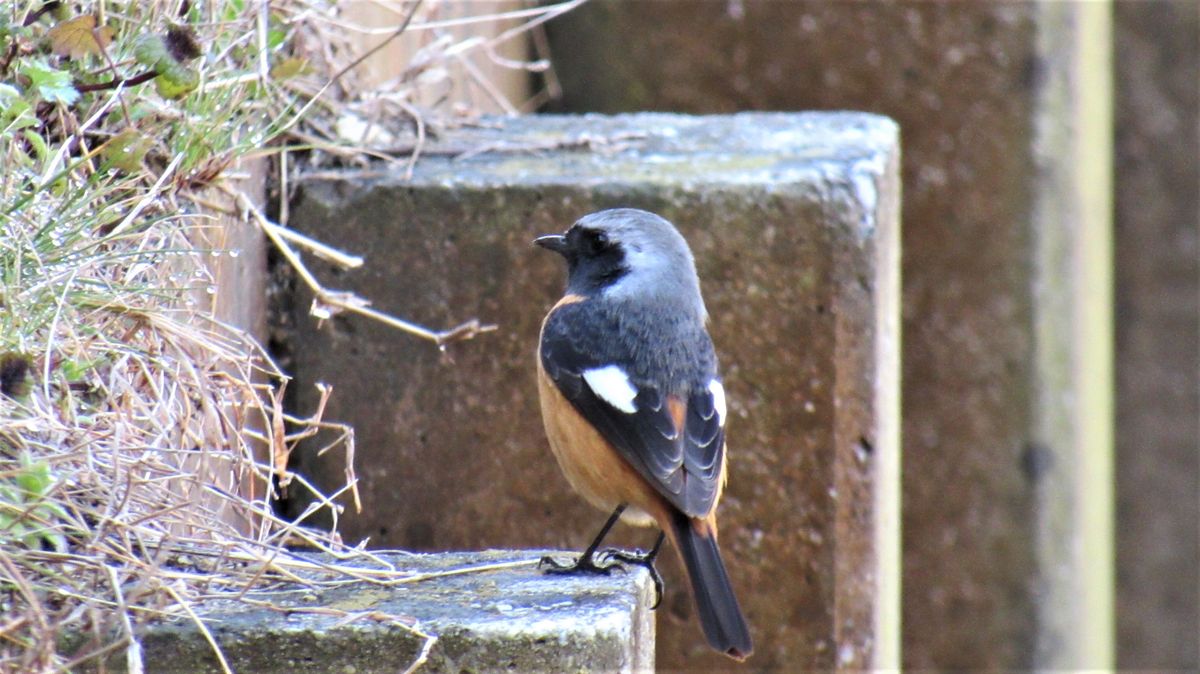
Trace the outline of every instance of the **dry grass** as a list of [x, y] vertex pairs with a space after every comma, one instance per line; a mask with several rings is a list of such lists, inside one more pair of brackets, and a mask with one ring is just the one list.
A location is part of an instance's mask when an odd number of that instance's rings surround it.
[[[27, 0], [0, 9], [0, 285], [0, 671], [65, 671], [123, 650], [127, 671], [141, 671], [139, 626], [166, 617], [193, 620], [207, 636], [197, 602], [214, 595], [253, 601], [246, 593], [275, 583], [408, 582], [412, 577], [328, 532], [306, 529], [303, 521], [317, 509], [339, 510], [332, 499], [354, 490], [352, 430], [323, 420], [319, 408], [295, 417], [281, 409], [286, 378], [251, 336], [212, 317], [212, 256], [235, 256], [237, 251], [202, 248], [215, 208], [251, 219], [306, 277], [299, 249], [354, 266], [362, 260], [311, 241], [268, 219], [235, 180], [238, 162], [265, 154], [276, 158], [285, 197], [287, 176], [298, 160], [314, 166], [381, 157], [410, 171], [427, 136], [444, 126], [471, 121], [478, 111], [449, 96], [429, 103], [421, 86], [447, 86], [442, 70], [452, 63], [473, 75], [450, 85], [476, 88], [495, 100], [480, 63], [527, 70], [545, 69], [544, 57], [516, 62], [500, 56], [502, 45], [581, 1], [529, 8], [508, 17], [512, 29], [487, 39], [449, 36], [450, 27], [488, 21], [489, 4], [481, 1], [478, 17], [445, 21], [446, 2], [394, 3], [395, 25], [365, 27], [343, 21], [327, 2], [307, 0], [127, 3], [97, 0], [63, 5]], [[179, 100], [158, 96], [134, 53], [139, 35], [165, 36], [176, 22], [194, 31], [202, 57], [179, 65], [197, 72], [199, 87]], [[293, 444], [318, 430], [332, 431], [334, 448], [347, 456], [347, 483], [338, 494], [322, 495], [285, 467]], [[392, 81], [373, 87], [359, 74], [362, 34], [422, 36], [411, 65]], [[441, 345], [487, 328], [473, 323], [440, 333], [371, 311], [364, 300], [324, 289], [313, 279], [323, 311], [358, 310]], [[97, 17], [96, 49], [63, 56], [49, 31], [83, 14]], [[298, 521], [283, 521], [273, 512], [280, 483], [315, 494], [316, 504]], [[296, 545], [329, 553], [336, 562], [319, 563], [292, 553]], [[80, 94], [76, 101], [58, 100], [46, 77]], [[514, 111], [537, 103], [543, 91], [530, 100], [500, 105]]]

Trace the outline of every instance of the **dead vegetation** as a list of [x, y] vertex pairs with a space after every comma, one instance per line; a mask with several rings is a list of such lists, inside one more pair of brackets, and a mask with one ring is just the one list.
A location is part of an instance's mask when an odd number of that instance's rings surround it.
[[[410, 171], [427, 139], [443, 127], [472, 122], [482, 108], [452, 90], [466, 87], [491, 106], [516, 112], [536, 105], [547, 92], [516, 102], [505, 100], [482, 72], [484, 63], [528, 72], [546, 69], [545, 54], [532, 59], [505, 57], [503, 47], [583, 0], [498, 11], [492, 3], [412, 2], [380, 3], [396, 17], [390, 25], [357, 26], [330, 1], [303, 0], [191, 2], [187, 0], [51, 2], [17, 0], [0, 9], [0, 253], [0, 671], [67, 671], [121, 653], [128, 672], [142, 671], [138, 626], [163, 617], [192, 620], [211, 639], [196, 606], [213, 595], [252, 601], [247, 592], [277, 583], [410, 582], [408, 574], [328, 532], [305, 528], [305, 520], [320, 508], [337, 513], [336, 497], [354, 495], [353, 430], [323, 419], [321, 409], [291, 414], [281, 406], [287, 379], [251, 336], [214, 318], [212, 261], [240, 252], [204, 244], [219, 212], [255, 223], [317, 294], [316, 315], [350, 310], [391, 324], [441, 346], [488, 329], [474, 321], [443, 332], [409, 324], [370, 308], [365, 299], [323, 288], [303, 267], [305, 253], [353, 266], [363, 261], [286, 228], [287, 175], [297, 167], [382, 159]], [[331, 449], [346, 455], [346, 484], [336, 494], [321, 494], [286, 466], [296, 441], [320, 430], [331, 433]], [[377, 84], [362, 72], [364, 35], [411, 39], [413, 56], [399, 75]], [[257, 156], [273, 160], [281, 187], [280, 222], [272, 222], [239, 181], [242, 163]], [[299, 520], [286, 522], [274, 513], [280, 485], [312, 492], [316, 502]], [[422, 659], [435, 639], [403, 616], [372, 615], [368, 619], [394, 621], [426, 638]], [[482, 38], [468, 29], [499, 20], [508, 27]], [[293, 553], [296, 546], [328, 553], [325, 563]]]

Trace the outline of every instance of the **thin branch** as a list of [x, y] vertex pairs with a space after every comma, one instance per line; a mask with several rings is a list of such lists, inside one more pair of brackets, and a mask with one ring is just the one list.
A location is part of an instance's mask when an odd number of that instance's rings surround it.
[[202, 619], [193, 610], [191, 603], [187, 601], [169, 584], [162, 584], [162, 590], [171, 596], [189, 616], [211, 648], [221, 668], [225, 674], [234, 674], [223, 652], [215, 638]]
[[278, 133], [282, 134], [294, 126], [327, 90], [342, 77], [351, 70], [359, 65], [368, 58], [381, 50], [388, 44], [406, 31], [422, 3], [422, 0], [415, 0], [399, 26], [384, 40], [379, 44], [368, 50], [352, 61], [333, 75], [291, 119], [280, 127]]
[[[467, 26], [483, 23], [497, 23], [513, 19], [536, 17], [549, 13], [555, 16], [578, 6], [588, 0], [569, 0], [557, 4], [478, 15], [418, 22], [408, 27], [410, 31], [415, 32]], [[325, 21], [332, 25], [366, 35], [385, 34], [390, 28], [375, 28], [352, 22], [330, 17], [320, 17]]]
[[405, 175], [405, 180], [411, 180], [415, 169], [415, 164], [421, 155], [426, 143], [426, 126], [423, 117], [415, 107], [406, 102], [399, 100], [395, 100], [396, 104], [412, 118], [416, 127], [417, 138], [409, 155], [409, 160], [406, 168]]
[[483, 324], [475, 318], [448, 330], [436, 331], [370, 308], [366, 300], [350, 292], [330, 290], [324, 287], [303, 263], [295, 251], [288, 244], [280, 232], [283, 228], [269, 220], [244, 192], [225, 188], [237, 201], [240, 208], [251, 217], [315, 295], [312, 313], [324, 319], [342, 311], [360, 314], [419, 337], [430, 340], [443, 350], [450, 343], [471, 339], [482, 333], [495, 330], [498, 326], [491, 324]]
[[345, 253], [285, 226], [273, 223], [277, 232], [283, 239], [307, 249], [319, 258], [345, 269], [353, 269], [361, 267], [364, 263], [363, 257]]
[[90, 83], [85, 83], [78, 81], [73, 82], [74, 89], [82, 93], [112, 89], [123, 86], [133, 86], [141, 84], [151, 80], [158, 76], [158, 72], [152, 69], [141, 73], [133, 77], [127, 78], [114, 78], [108, 82]]
[[53, 0], [44, 3], [41, 7], [27, 14], [21, 25], [27, 27], [38, 21], [43, 15], [56, 10], [63, 4], [58, 0]]

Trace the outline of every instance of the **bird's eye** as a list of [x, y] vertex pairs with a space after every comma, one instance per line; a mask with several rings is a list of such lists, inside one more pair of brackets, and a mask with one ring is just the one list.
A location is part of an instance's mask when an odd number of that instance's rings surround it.
[[610, 241], [608, 235], [603, 232], [591, 232], [591, 234], [588, 238], [589, 247], [592, 253], [599, 253], [609, 247]]

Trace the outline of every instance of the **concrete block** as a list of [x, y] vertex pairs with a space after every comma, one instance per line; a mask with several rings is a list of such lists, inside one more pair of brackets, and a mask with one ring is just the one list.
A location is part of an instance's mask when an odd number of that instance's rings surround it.
[[[300, 314], [294, 318], [294, 390], [308, 397], [315, 380], [334, 384], [328, 418], [349, 421], [357, 428], [357, 468], [365, 513], [346, 512], [340, 527], [347, 540], [422, 550], [542, 546], [583, 548], [606, 517], [572, 494], [549, 453], [536, 402], [533, 360], [541, 317], [563, 291], [562, 262], [530, 245], [536, 235], [564, 230], [580, 216], [606, 207], [635, 206], [659, 213], [676, 224], [693, 247], [729, 398], [729, 483], [720, 513], [722, 546], [756, 641], [754, 667], [859, 668], [887, 662], [895, 650], [898, 597], [898, 235], [897, 128], [889, 120], [868, 114], [811, 114], [702, 117], [647, 115], [497, 119], [444, 137], [428, 148], [411, 181], [388, 169], [304, 178], [292, 209], [292, 225], [369, 258], [362, 270], [325, 280], [374, 299], [378, 308], [433, 326], [446, 327], [473, 316], [500, 328], [441, 356], [432, 346], [358, 317], [337, 317], [321, 328]], [[705, 646], [674, 553], [665, 554], [662, 565], [669, 589], [658, 612], [660, 666], [728, 666]], [[342, 480], [340, 458], [316, 457], [314, 443], [301, 450], [298, 467], [330, 486]], [[654, 534], [620, 527], [613, 542], [647, 548]], [[490, 148], [488, 152], [455, 159], [455, 151]]]
[[1152, 2], [1114, 3], [1116, 136], [1115, 190], [1116, 356], [1116, 563], [1117, 666], [1123, 669], [1200, 671], [1200, 529], [1200, 451], [1200, 270], [1200, 77], [1200, 5], [1190, 0], [1159, 0]]
[[[715, 2], [612, 0], [586, 5], [547, 26], [556, 70], [564, 91], [560, 111], [578, 112], [857, 109], [888, 115], [899, 123], [904, 139], [903, 263], [903, 664], [912, 669], [1069, 669], [1111, 666], [1111, 507], [1110, 324], [1106, 312], [1109, 185], [1108, 3], [1018, 2], [832, 2], [821, 0]], [[650, 36], [645, 26], [671, 26]]]
[[[640, 672], [654, 670], [654, 621], [648, 607], [654, 602], [654, 586], [644, 568], [603, 576], [546, 577], [534, 568], [539, 555], [563, 552], [526, 550], [426, 555], [383, 553], [379, 556], [416, 580], [389, 585], [361, 582], [328, 586], [285, 585], [247, 595], [248, 602], [214, 598], [203, 602], [197, 610], [233, 671], [257, 674], [363, 674], [406, 671], [420, 659], [429, 636], [437, 637], [418, 671], [432, 673], [491, 672]], [[210, 644], [192, 620], [153, 624], [140, 635], [146, 672], [205, 674], [223, 671]], [[107, 666], [123, 667], [118, 655]], [[496, 570], [470, 571], [480, 567], [500, 566]]]

